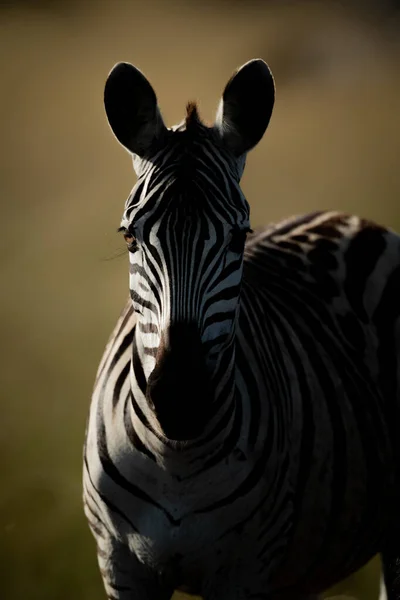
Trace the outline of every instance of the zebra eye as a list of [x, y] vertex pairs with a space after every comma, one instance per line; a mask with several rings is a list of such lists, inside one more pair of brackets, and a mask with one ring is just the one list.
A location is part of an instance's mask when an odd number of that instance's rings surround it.
[[118, 230], [123, 232], [123, 236], [127, 245], [129, 251], [133, 251], [137, 249], [137, 244], [136, 239], [132, 233], [127, 229], [123, 227], [122, 227]]
[[128, 231], [127, 230], [124, 234], [124, 238], [127, 244], [130, 245], [135, 241], [135, 239], [133, 235]]

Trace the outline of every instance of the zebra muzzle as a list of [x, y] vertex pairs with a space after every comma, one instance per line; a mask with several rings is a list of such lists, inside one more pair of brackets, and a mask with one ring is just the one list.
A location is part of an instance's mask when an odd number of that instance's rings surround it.
[[156, 365], [147, 382], [146, 398], [167, 438], [175, 440], [189, 440], [200, 436], [210, 416], [210, 409], [214, 395], [207, 370], [200, 336], [197, 329], [186, 324], [182, 324], [168, 330], [168, 342], [163, 341], [157, 357]]

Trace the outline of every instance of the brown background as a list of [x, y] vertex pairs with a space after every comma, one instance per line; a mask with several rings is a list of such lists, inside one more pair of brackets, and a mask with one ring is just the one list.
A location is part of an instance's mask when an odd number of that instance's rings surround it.
[[[91, 600], [104, 597], [95, 560], [94, 545], [83, 518], [81, 506], [81, 450], [92, 382], [106, 340], [128, 292], [128, 268], [120, 237], [115, 233], [126, 196], [135, 182], [129, 158], [113, 139], [105, 120], [102, 102], [103, 85], [109, 69], [119, 60], [131, 61], [145, 72], [155, 87], [166, 122], [170, 125], [182, 119], [186, 100], [197, 99], [204, 119], [212, 121], [221, 91], [234, 69], [254, 56], [266, 59], [274, 72], [277, 88], [276, 106], [268, 133], [250, 157], [242, 185], [252, 208], [252, 226], [311, 209], [335, 208], [358, 213], [400, 230], [399, 20], [393, 3], [267, 2], [187, 2], [114, 0], [109, 2], [9, 2], [0, 4], [1, 141], [0, 150], [0, 187], [2, 235], [0, 240], [1, 304], [1, 455], [0, 533], [1, 597], [6, 600], [57, 599]], [[376, 598], [378, 580], [376, 563], [340, 589], [364, 598]]]

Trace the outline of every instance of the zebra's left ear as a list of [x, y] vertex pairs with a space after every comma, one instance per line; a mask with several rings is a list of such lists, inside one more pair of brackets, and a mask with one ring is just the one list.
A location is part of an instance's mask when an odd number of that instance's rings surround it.
[[140, 70], [128, 63], [118, 63], [111, 71], [106, 81], [104, 93], [104, 104], [109, 124], [118, 141], [127, 149], [134, 154], [142, 158], [151, 152], [154, 141], [161, 136], [166, 129], [158, 107], [156, 95], [152, 86]]
[[215, 126], [224, 144], [238, 157], [246, 153], [260, 141], [269, 123], [274, 104], [275, 88], [273, 76], [267, 64], [261, 59], [254, 59], [243, 65], [230, 79], [224, 90], [217, 114]]

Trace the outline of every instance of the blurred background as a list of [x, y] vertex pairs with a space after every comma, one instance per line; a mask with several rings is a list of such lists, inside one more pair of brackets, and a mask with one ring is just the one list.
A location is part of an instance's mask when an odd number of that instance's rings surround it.
[[[276, 107], [266, 137], [249, 157], [242, 185], [251, 206], [253, 226], [309, 210], [332, 208], [357, 213], [399, 230], [400, 154], [400, 51], [398, 3], [381, 0], [360, 2], [250, 1], [177, 2], [169, 1], [20, 1], [0, 2], [1, 142], [0, 194], [3, 226], [0, 242], [2, 352], [0, 364], [1, 394], [0, 465], [1, 472], [0, 529], [1, 598], [5, 600], [92, 600], [105, 597], [97, 569], [94, 544], [84, 521], [81, 505], [81, 458], [84, 429], [94, 375], [106, 341], [128, 293], [128, 269], [124, 246], [116, 233], [125, 200], [135, 181], [129, 157], [112, 137], [105, 118], [102, 101], [105, 78], [116, 61], [130, 61], [143, 70], [155, 87], [166, 122], [171, 125], [182, 120], [187, 99], [198, 99], [203, 119], [212, 122], [222, 89], [235, 68], [254, 57], [262, 57], [270, 64], [277, 84]], [[331, 593], [376, 600], [379, 586], [379, 562], [375, 561]]]

